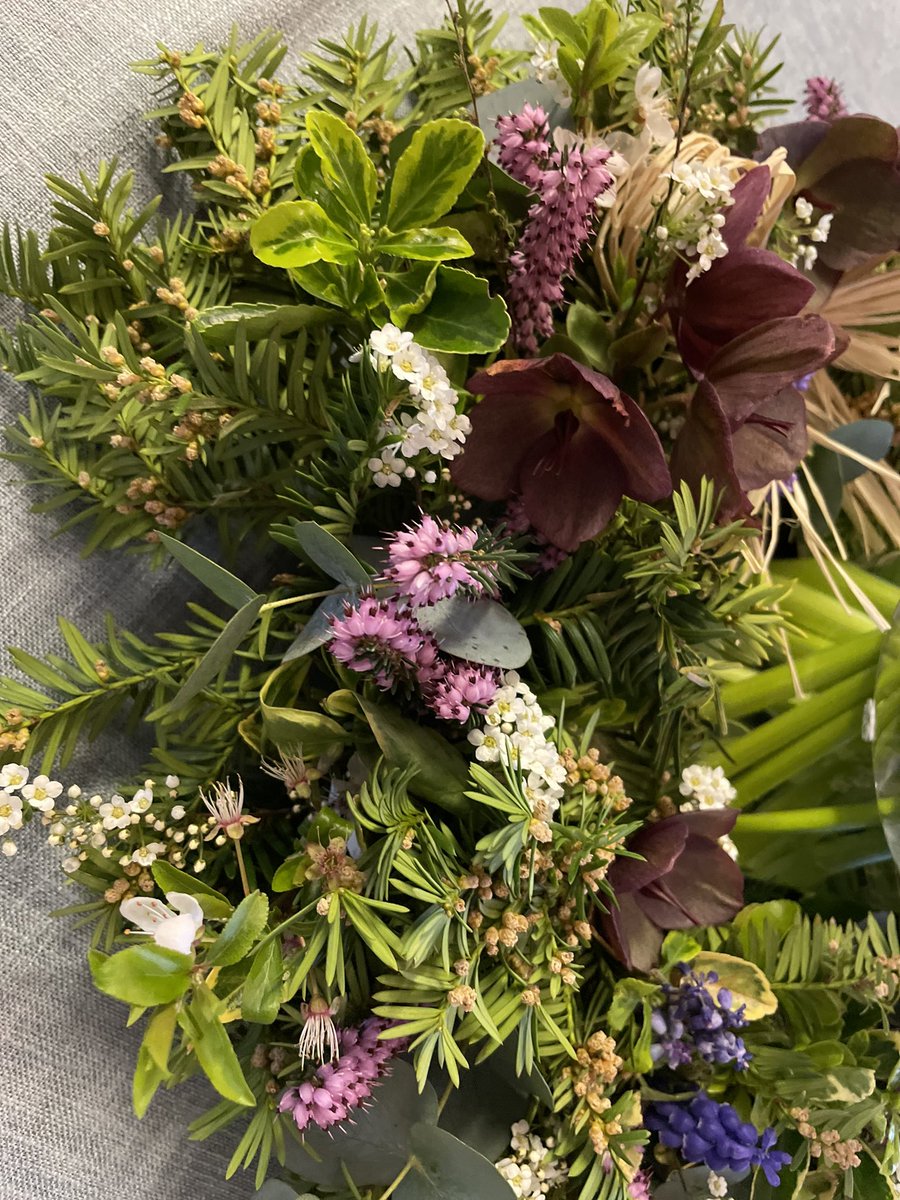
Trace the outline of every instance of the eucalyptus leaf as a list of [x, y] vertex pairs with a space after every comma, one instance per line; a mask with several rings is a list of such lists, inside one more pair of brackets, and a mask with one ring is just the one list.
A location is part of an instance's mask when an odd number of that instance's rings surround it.
[[234, 609], [240, 609], [256, 598], [257, 593], [240, 579], [190, 546], [164, 533], [160, 533], [160, 539], [169, 550], [174, 558], [195, 578], [211, 591], [215, 596]]
[[491, 297], [487, 281], [466, 271], [441, 265], [438, 270], [431, 302], [423, 312], [412, 317], [407, 326], [419, 344], [427, 349], [452, 353], [489, 353], [500, 348], [509, 336], [510, 320], [503, 300], [500, 296]]
[[201, 310], [193, 324], [194, 330], [200, 333], [207, 344], [216, 347], [233, 345], [239, 328], [243, 328], [248, 340], [252, 342], [271, 337], [275, 338], [295, 332], [300, 329], [335, 321], [337, 315], [319, 306], [313, 305], [278, 305], [262, 303], [224, 305]]
[[89, 951], [89, 964], [95, 986], [102, 992], [128, 1004], [149, 1005], [166, 1004], [182, 996], [190, 984], [190, 975], [194, 962], [192, 955], [186, 955], [158, 945], [153, 941], [129, 947], [110, 956], [94, 951]]
[[217, 1091], [226, 1099], [243, 1106], [256, 1107], [257, 1100], [247, 1083], [235, 1051], [227, 1032], [220, 1020], [221, 1002], [204, 983], [195, 988], [189, 1010], [180, 1012], [178, 1020], [201, 1067]]
[[169, 892], [180, 892], [195, 896], [202, 909], [205, 917], [213, 919], [226, 919], [233, 911], [233, 906], [223, 894], [214, 889], [194, 875], [180, 870], [163, 859], [158, 859], [151, 865], [151, 873], [160, 890], [165, 894]]
[[282, 661], [287, 662], [304, 656], [331, 639], [331, 618], [341, 613], [346, 603], [355, 603], [358, 593], [350, 589], [346, 592], [324, 598], [307, 621], [303, 628], [284, 653]]
[[511, 1187], [498, 1171], [492, 1162], [464, 1143], [438, 1127], [418, 1122], [410, 1130], [410, 1142], [415, 1155], [414, 1168], [395, 1191], [395, 1200], [474, 1200], [510, 1200], [514, 1194]]
[[453, 1088], [441, 1112], [439, 1124], [441, 1128], [493, 1161], [502, 1157], [509, 1145], [512, 1125], [527, 1115], [531, 1100], [506, 1075], [492, 1065], [493, 1056], [461, 1073], [460, 1087]]
[[427, 123], [416, 131], [395, 165], [384, 223], [393, 232], [430, 226], [450, 211], [482, 159], [485, 146], [485, 135], [476, 127], [467, 122], [453, 118], [443, 118]]
[[267, 897], [258, 891], [254, 891], [243, 899], [226, 923], [213, 944], [207, 951], [206, 962], [213, 965], [226, 966], [240, 961], [247, 956], [264, 931], [268, 917], [269, 904]]
[[292, 521], [292, 525], [298, 544], [305, 555], [326, 574], [338, 582], [354, 588], [364, 588], [370, 585], [371, 577], [368, 571], [342, 543], [315, 522], [311, 521]]
[[288, 1142], [287, 1166], [305, 1181], [329, 1188], [339, 1188], [344, 1183], [343, 1164], [358, 1187], [383, 1187], [390, 1183], [404, 1167], [410, 1155], [410, 1131], [416, 1123], [432, 1124], [437, 1118], [437, 1096], [429, 1084], [420, 1095], [413, 1068], [406, 1062], [399, 1059], [373, 1092], [370, 1104], [354, 1113], [354, 1121], [326, 1132], [311, 1126], [305, 1131], [303, 1146]]
[[199, 694], [231, 663], [237, 650], [255, 624], [265, 599], [264, 595], [259, 595], [234, 614], [213, 643], [196, 668], [169, 703], [168, 710], [175, 711]]
[[320, 262], [340, 264], [349, 264], [358, 261], [359, 249], [346, 233], [333, 222], [322, 207], [313, 200], [301, 200], [277, 204], [258, 219], [251, 229], [250, 240], [254, 255], [267, 265], [285, 268], [299, 268]]
[[535, 1098], [551, 1109], [554, 1103], [552, 1090], [544, 1077], [535, 1065], [530, 1072], [518, 1073], [517, 1068], [517, 1036], [508, 1039], [485, 1059], [485, 1065], [522, 1095]]
[[462, 595], [456, 594], [431, 606], [419, 608], [416, 614], [420, 626], [432, 633], [443, 651], [458, 658], [507, 669], [515, 669], [525, 665], [531, 656], [532, 650], [526, 631], [515, 617], [502, 605], [489, 598], [469, 599]]
[[551, 132], [557, 128], [574, 129], [570, 107], [560, 104], [556, 95], [549, 86], [533, 78], [517, 81], [478, 98], [478, 114], [479, 124], [488, 141], [492, 142], [497, 132], [496, 122], [498, 117], [520, 112], [525, 103], [541, 107], [547, 115]]
[[439, 734], [401, 715], [397, 709], [386, 704], [376, 704], [360, 696], [359, 703], [388, 765], [414, 771], [409, 783], [411, 792], [454, 812], [464, 812], [468, 805], [464, 795], [468, 782], [468, 768], [465, 758]]

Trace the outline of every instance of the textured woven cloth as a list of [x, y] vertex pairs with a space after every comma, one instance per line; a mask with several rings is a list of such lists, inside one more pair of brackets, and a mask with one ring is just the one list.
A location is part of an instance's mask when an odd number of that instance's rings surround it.
[[[0, 861], [0, 1079], [0, 1200], [229, 1200], [254, 1194], [248, 1177], [222, 1181], [231, 1141], [225, 1134], [205, 1143], [188, 1143], [183, 1128], [212, 1099], [199, 1084], [158, 1097], [140, 1125], [130, 1112], [130, 1080], [139, 1034], [124, 1028], [124, 1008], [94, 993], [87, 978], [83, 936], [68, 920], [51, 920], [49, 911], [78, 898], [61, 878], [56, 857], [37, 837], [24, 837], [18, 858]], [[296, 53], [322, 35], [334, 35], [365, 12], [362, 0], [198, 0], [149, 0], [137, 5], [121, 0], [8, 0], [0, 13], [0, 216], [43, 230], [49, 205], [40, 180], [45, 169], [68, 176], [114, 154], [137, 171], [146, 193], [164, 187], [152, 136], [139, 115], [150, 105], [147, 81], [129, 73], [127, 62], [152, 55], [157, 38], [181, 49], [201, 39], [214, 43], [233, 21], [247, 33], [268, 25], [283, 28]], [[104, 609], [142, 634], [177, 625], [184, 597], [171, 570], [152, 575], [137, 562], [103, 554], [81, 561], [77, 535], [53, 538], [52, 519], [30, 515], [13, 466], [0, 463], [0, 645], [14, 644], [38, 653], [58, 647], [54, 619], [62, 613], [90, 635], [98, 635]], [[835, 74], [844, 81], [849, 108], [900, 118], [900, 86], [894, 67], [900, 45], [900, 18], [885, 0], [823, 0], [817, 5], [787, 5], [781, 0], [731, 0], [729, 15], [739, 21], [766, 22], [783, 33], [781, 51], [792, 63], [781, 86], [797, 95], [807, 74]], [[402, 35], [416, 24], [439, 22], [443, 12], [439, 0], [396, 0], [371, 12]], [[122, 748], [111, 739], [82, 756], [76, 777], [87, 788], [111, 781], [122, 765]], [[23, 391], [3, 379], [1, 424], [10, 423], [23, 402]]]

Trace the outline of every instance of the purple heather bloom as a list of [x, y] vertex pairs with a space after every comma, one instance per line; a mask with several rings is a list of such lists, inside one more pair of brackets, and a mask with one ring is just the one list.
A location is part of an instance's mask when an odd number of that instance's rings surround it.
[[379, 600], [372, 596], [364, 596], [356, 606], [346, 604], [343, 615], [331, 619], [332, 637], [328, 647], [337, 660], [356, 672], [372, 672], [379, 686], [386, 690], [395, 684], [415, 678], [420, 660], [429, 658], [431, 637], [420, 629], [410, 611], [402, 608], [396, 599]]
[[461, 660], [447, 660], [443, 672], [426, 692], [427, 703], [440, 719], [464, 723], [474, 711], [483, 711], [489, 706], [501, 684], [501, 672], [496, 668], [474, 664]]
[[733, 1106], [715, 1101], [701, 1090], [688, 1102], [661, 1102], [650, 1105], [643, 1115], [646, 1129], [658, 1134], [660, 1142], [666, 1147], [679, 1150], [686, 1162], [703, 1162], [714, 1172], [726, 1170], [739, 1171], [755, 1168], [761, 1168], [769, 1185], [778, 1187], [780, 1170], [790, 1161], [791, 1155], [775, 1149], [776, 1137], [774, 1129], [766, 1128], [761, 1135], [753, 1125], [742, 1121]]
[[805, 102], [808, 119], [830, 122], [847, 114], [840, 86], [836, 80], [821, 76], [808, 78], [805, 85]]
[[548, 121], [542, 109], [526, 106], [520, 114], [498, 118], [499, 161], [507, 172], [537, 193], [538, 199], [529, 210], [527, 226], [509, 262], [509, 303], [513, 324], [513, 340], [525, 354], [537, 355], [539, 338], [546, 339], [553, 334], [552, 309], [564, 299], [562, 280], [571, 273], [579, 250], [590, 237], [597, 198], [613, 184], [613, 176], [604, 166], [611, 154], [605, 147], [589, 147], [576, 141], [564, 149], [550, 149]]
[[[477, 531], [470, 527], [455, 528], [440, 523], [427, 514], [417, 524], [392, 535], [387, 546], [389, 563], [383, 576], [394, 583], [398, 591], [412, 607], [434, 604], [453, 595], [461, 588], [480, 595], [485, 589], [483, 580], [471, 571], [472, 555], [478, 536]], [[479, 564], [480, 575], [492, 575], [491, 563]]]
[[370, 1017], [357, 1027], [342, 1029], [338, 1034], [340, 1054], [336, 1060], [320, 1066], [311, 1079], [287, 1090], [279, 1100], [279, 1111], [290, 1113], [298, 1128], [303, 1132], [311, 1123], [324, 1130], [344, 1121], [371, 1095], [372, 1089], [388, 1071], [390, 1060], [407, 1046], [407, 1039], [380, 1041], [378, 1034], [388, 1028], [390, 1023]]
[[627, 1188], [626, 1193], [630, 1200], [651, 1200], [650, 1186], [652, 1177], [649, 1170], [639, 1169], [635, 1174]]
[[752, 1057], [734, 1031], [747, 1026], [744, 1005], [732, 1012], [732, 994], [727, 988], [719, 988], [714, 999], [711, 987], [719, 980], [716, 972], [693, 973], [683, 964], [679, 964], [683, 975], [677, 986], [663, 985], [664, 1004], [652, 1012], [651, 1024], [655, 1037], [650, 1049], [653, 1061], [673, 1069], [690, 1064], [696, 1056], [708, 1063], [722, 1065], [732, 1062], [737, 1070], [746, 1070]]
[[743, 876], [739, 868], [717, 841], [732, 831], [737, 815], [735, 810], [721, 809], [682, 813], [646, 825], [626, 842], [627, 849], [641, 855], [641, 859], [618, 856], [609, 867], [607, 881], [616, 899], [601, 917], [602, 932], [617, 957], [630, 969], [647, 972], [656, 964], [665, 931], [724, 923], [732, 918], [743, 905]]

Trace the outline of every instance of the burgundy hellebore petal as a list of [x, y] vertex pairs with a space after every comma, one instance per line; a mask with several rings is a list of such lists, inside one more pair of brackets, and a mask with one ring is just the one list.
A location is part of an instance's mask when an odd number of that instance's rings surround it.
[[473, 376], [467, 389], [484, 397], [471, 413], [472, 428], [463, 452], [451, 465], [452, 478], [459, 487], [488, 501], [520, 494], [529, 523], [548, 541], [570, 551], [605, 528], [624, 495], [651, 503], [671, 494], [671, 479], [657, 434], [637, 404], [606, 377], [559, 353], [545, 359], [504, 360]]
[[656, 964], [665, 931], [728, 921], [743, 905], [743, 877], [739, 867], [718, 844], [718, 839], [731, 831], [738, 814], [733, 810], [723, 809], [679, 814], [645, 826], [628, 841], [627, 848], [647, 858], [643, 864], [619, 856], [610, 866], [607, 880], [617, 900], [601, 918], [602, 931], [613, 950], [629, 969], [648, 971]]

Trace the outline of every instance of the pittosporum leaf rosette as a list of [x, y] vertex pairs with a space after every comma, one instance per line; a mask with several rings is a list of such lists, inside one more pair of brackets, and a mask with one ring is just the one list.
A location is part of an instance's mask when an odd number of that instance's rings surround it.
[[743, 876], [739, 867], [717, 841], [732, 831], [738, 814], [731, 809], [679, 813], [645, 826], [626, 842], [626, 848], [641, 858], [618, 856], [610, 866], [606, 879], [615, 898], [601, 918], [601, 932], [618, 958], [630, 969], [647, 972], [656, 965], [666, 931], [720, 924], [732, 919], [743, 905]]
[[471, 413], [472, 428], [463, 453], [450, 468], [454, 482], [466, 491], [489, 502], [520, 496], [527, 520], [544, 537], [563, 550], [572, 550], [601, 531], [609, 523], [624, 495], [647, 503], [662, 500], [671, 494], [671, 479], [659, 437], [637, 404], [606, 377], [561, 353], [544, 359], [499, 361], [471, 378], [467, 390], [483, 397]]
[[734, 203], [721, 230], [730, 252], [688, 286], [683, 263], [673, 273], [670, 302], [674, 329], [682, 358], [699, 383], [672, 452], [672, 478], [685, 481], [696, 491], [703, 476], [713, 479], [722, 493], [721, 515], [726, 518], [751, 512], [747, 492], [790, 477], [805, 454], [808, 446], [805, 401], [796, 383], [838, 357], [847, 343], [823, 317], [801, 313], [814, 294], [814, 284], [774, 253], [745, 244], [765, 204], [770, 184], [769, 167], [754, 168], [733, 188]]

